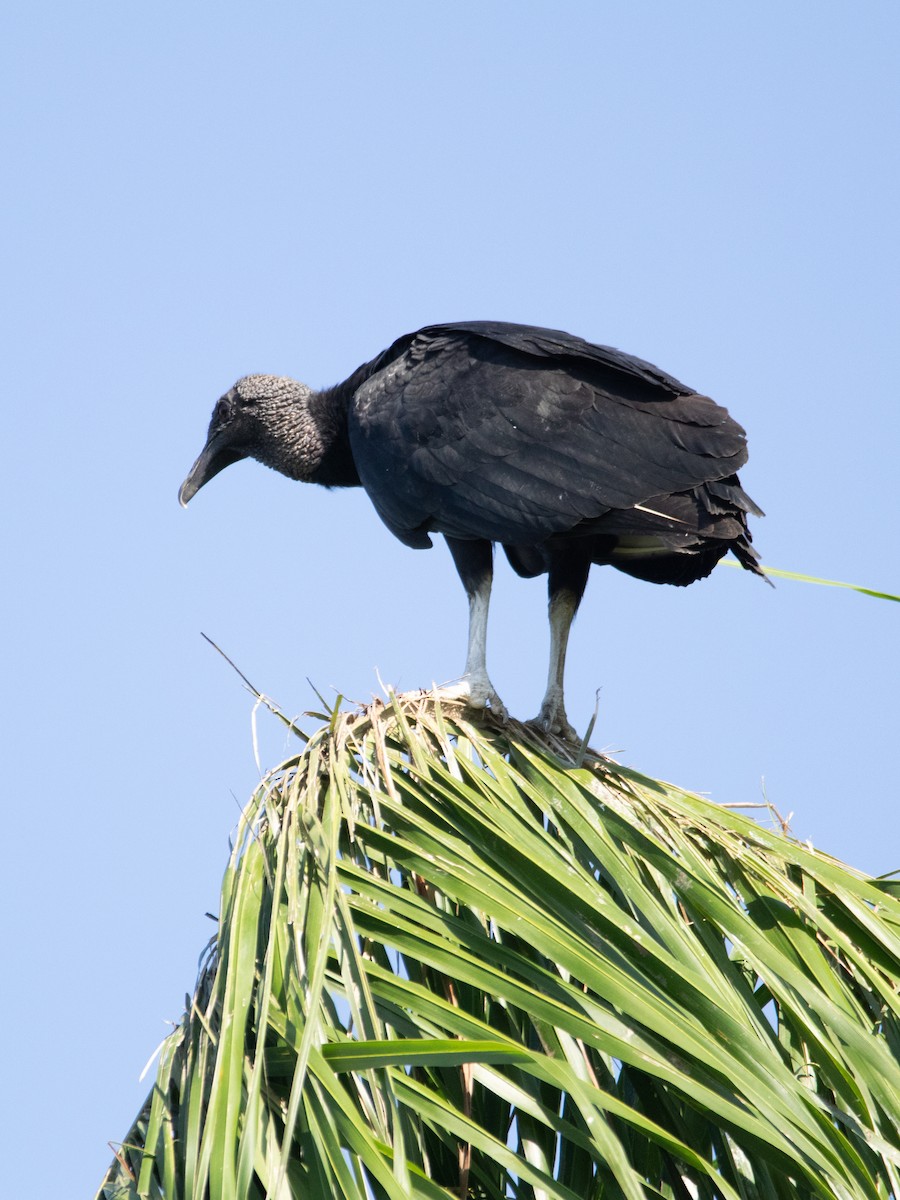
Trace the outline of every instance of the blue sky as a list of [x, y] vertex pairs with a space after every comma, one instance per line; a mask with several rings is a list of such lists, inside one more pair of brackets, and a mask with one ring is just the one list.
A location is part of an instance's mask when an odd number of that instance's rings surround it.
[[[741, 478], [768, 515], [753, 528], [764, 563], [900, 592], [897, 542], [898, 136], [900, 132], [900, 9], [891, 2], [810, 5], [646, 2], [257, 4], [18, 4], [5, 9], [0, 36], [4, 160], [4, 302], [6, 586], [3, 774], [8, 852], [2, 887], [6, 1069], [20, 1104], [4, 1123], [8, 1195], [91, 1195], [148, 1087], [137, 1076], [192, 988], [239, 808], [257, 781], [250, 696], [199, 634], [204, 631], [292, 715], [316, 705], [309, 685], [364, 701], [385, 681], [407, 690], [456, 676], [465, 658], [465, 602], [445, 547], [417, 554], [390, 538], [363, 494], [300, 487], [250, 462], [229, 469], [181, 512], [175, 498], [219, 394], [245, 372], [290, 373], [317, 387], [338, 381], [401, 333], [433, 321], [493, 318], [548, 324], [644, 356], [727, 406], [748, 430], [751, 456]], [[597, 569], [574, 630], [567, 681], [568, 715], [583, 729], [601, 687], [595, 743], [637, 768], [733, 803], [770, 799], [804, 839], [873, 874], [900, 868], [896, 807], [898, 605], [784, 582], [773, 591], [743, 572], [723, 570], [689, 590], [654, 587]], [[489, 643], [491, 677], [515, 715], [532, 716], [543, 694], [547, 643], [544, 588], [499, 566]], [[270, 767], [291, 749], [274, 720], [258, 717], [261, 762]]]

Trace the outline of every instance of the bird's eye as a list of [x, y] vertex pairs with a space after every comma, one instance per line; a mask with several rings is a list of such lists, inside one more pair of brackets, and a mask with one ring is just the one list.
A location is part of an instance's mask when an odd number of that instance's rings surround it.
[[213, 422], [216, 424], [223, 424], [229, 420], [231, 414], [230, 407], [226, 399], [222, 398], [216, 404], [213, 414]]

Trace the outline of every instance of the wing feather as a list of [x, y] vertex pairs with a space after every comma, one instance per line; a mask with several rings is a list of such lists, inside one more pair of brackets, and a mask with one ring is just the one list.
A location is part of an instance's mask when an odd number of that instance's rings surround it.
[[[359, 371], [349, 414], [351, 449], [362, 481], [383, 519], [398, 537], [414, 545], [428, 544], [427, 531], [527, 545], [571, 530], [581, 522], [731, 476], [746, 459], [745, 433], [723, 408], [640, 359], [557, 332], [521, 326], [479, 323], [430, 327], [401, 339], [387, 352]], [[728, 500], [728, 482], [716, 494]]]

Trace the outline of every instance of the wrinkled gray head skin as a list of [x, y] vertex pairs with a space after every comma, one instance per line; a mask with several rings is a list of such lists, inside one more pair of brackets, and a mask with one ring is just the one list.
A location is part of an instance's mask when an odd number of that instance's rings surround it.
[[201, 487], [226, 467], [246, 457], [251, 457], [295, 479], [308, 479], [324, 453], [321, 439], [309, 410], [310, 388], [290, 378], [266, 375], [251, 375], [241, 379], [219, 400], [214, 408], [205, 445], [179, 491], [179, 502], [185, 507]]

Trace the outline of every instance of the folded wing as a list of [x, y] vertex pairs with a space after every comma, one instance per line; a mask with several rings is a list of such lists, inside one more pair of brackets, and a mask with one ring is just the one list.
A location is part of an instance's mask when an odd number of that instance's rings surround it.
[[350, 443], [362, 482], [383, 519], [400, 539], [413, 546], [429, 545], [431, 530], [462, 538], [485, 538], [511, 545], [535, 545], [554, 535], [585, 531], [611, 510], [630, 510], [654, 500], [661, 515], [677, 523], [679, 505], [662, 505], [659, 498], [687, 492], [703, 484], [736, 491], [753, 507], [732, 477], [747, 457], [744, 431], [723, 408], [640, 359], [559, 332], [498, 323], [474, 323], [428, 327], [401, 340], [356, 376], [361, 379], [350, 407]]

